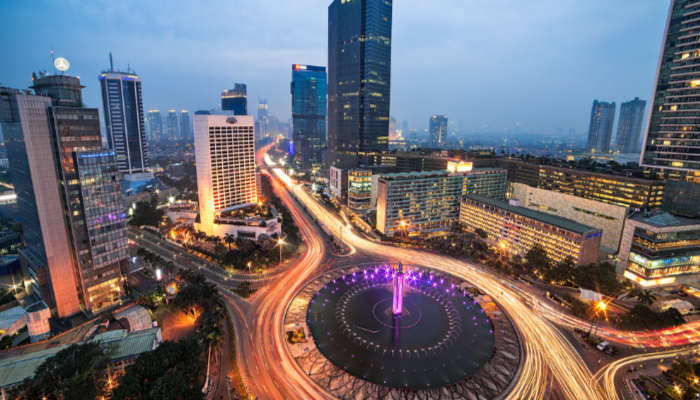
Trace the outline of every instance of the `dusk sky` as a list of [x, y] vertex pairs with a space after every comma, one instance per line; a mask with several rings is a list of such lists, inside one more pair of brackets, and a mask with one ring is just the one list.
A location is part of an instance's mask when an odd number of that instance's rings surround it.
[[[391, 113], [400, 122], [406, 119], [411, 127], [425, 128], [431, 114], [446, 114], [451, 122], [463, 121], [467, 129], [503, 130], [520, 121], [525, 131], [553, 133], [556, 127], [575, 127], [578, 132], [587, 131], [592, 100], [623, 102], [638, 96], [649, 103], [670, 0], [452, 0], [406, 1], [394, 1], [393, 20]], [[102, 109], [97, 75], [109, 65], [107, 52], [112, 51], [116, 68], [126, 69], [127, 63], [143, 78], [144, 109], [196, 110], [218, 108], [220, 92], [238, 82], [247, 84], [249, 113], [254, 113], [258, 98], [268, 98], [270, 111], [283, 121], [291, 117], [290, 79], [293, 62], [327, 66], [327, 8], [331, 0], [259, 1], [170, 1], [158, 3], [147, 1], [62, 1], [4, 1], [0, 3], [3, 66], [0, 70], [0, 85], [19, 88], [31, 86], [31, 71], [52, 70], [50, 48], [72, 64], [67, 74], [81, 76], [85, 104]]]

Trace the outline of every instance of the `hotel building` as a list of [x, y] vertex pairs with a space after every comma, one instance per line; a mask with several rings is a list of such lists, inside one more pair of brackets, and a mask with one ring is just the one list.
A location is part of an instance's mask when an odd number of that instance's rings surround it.
[[469, 194], [461, 198], [459, 221], [470, 230], [483, 229], [488, 235], [487, 239], [497, 246], [501, 246], [510, 253], [523, 256], [536, 244], [541, 244], [546, 250], [550, 258], [556, 261], [562, 260], [568, 256], [572, 256], [578, 265], [586, 265], [596, 262], [600, 245], [602, 230], [583, 225], [570, 220], [520, 207], [518, 201], [512, 200], [511, 204], [481, 195]]
[[619, 253], [618, 273], [623, 273], [625, 278], [642, 287], [646, 288], [694, 282], [699, 280], [700, 266], [700, 220], [686, 218], [665, 213], [644, 213], [640, 212], [630, 216], [626, 221]]
[[372, 183], [372, 171], [360, 169], [350, 169], [348, 172], [348, 206], [353, 209], [357, 210], [370, 209], [371, 207]]
[[214, 235], [214, 222], [217, 214], [242, 206], [257, 203], [257, 195], [255, 165], [254, 116], [234, 115], [230, 112], [198, 111], [194, 116], [195, 153], [198, 185], [201, 229], [209, 235]]
[[451, 163], [448, 170], [419, 172], [381, 174], [378, 180], [377, 207], [377, 229], [385, 235], [392, 235], [406, 227], [408, 232], [444, 230], [449, 227], [451, 223], [458, 220], [460, 197], [465, 194], [476, 193], [500, 199], [505, 199], [506, 170], [489, 168], [472, 170], [471, 163]]

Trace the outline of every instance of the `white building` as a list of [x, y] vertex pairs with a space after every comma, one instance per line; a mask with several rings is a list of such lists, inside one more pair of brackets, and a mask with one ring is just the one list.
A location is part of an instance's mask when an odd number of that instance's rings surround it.
[[198, 185], [201, 229], [209, 235], [214, 235], [214, 219], [220, 213], [228, 209], [244, 205], [257, 203], [255, 164], [254, 123], [253, 116], [234, 115], [230, 112], [202, 111], [194, 114], [194, 127], [195, 153]]

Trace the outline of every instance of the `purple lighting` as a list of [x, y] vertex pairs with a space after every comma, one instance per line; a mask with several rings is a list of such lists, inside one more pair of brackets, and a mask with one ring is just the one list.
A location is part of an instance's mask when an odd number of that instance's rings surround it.
[[394, 276], [394, 287], [393, 306], [392, 310], [394, 315], [399, 315], [402, 313], [403, 305], [403, 288], [404, 278], [403, 267], [400, 261], [398, 267], [398, 272]]

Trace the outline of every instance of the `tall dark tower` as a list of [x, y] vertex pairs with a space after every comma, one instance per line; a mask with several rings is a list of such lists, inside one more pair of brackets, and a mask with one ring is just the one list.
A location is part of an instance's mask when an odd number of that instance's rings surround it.
[[362, 163], [368, 163], [368, 154], [388, 150], [388, 142], [390, 99], [392, 4], [391, 0], [334, 0], [329, 7], [328, 56], [328, 165], [340, 168], [350, 168]]
[[235, 83], [234, 88], [225, 90], [221, 95], [221, 109], [227, 111], [233, 111], [235, 115], [247, 115], [247, 88], [245, 84]]

